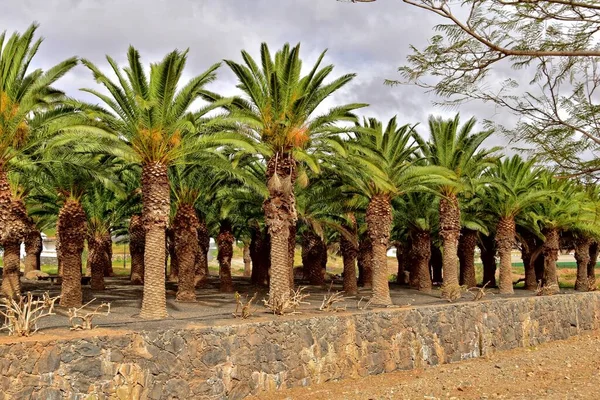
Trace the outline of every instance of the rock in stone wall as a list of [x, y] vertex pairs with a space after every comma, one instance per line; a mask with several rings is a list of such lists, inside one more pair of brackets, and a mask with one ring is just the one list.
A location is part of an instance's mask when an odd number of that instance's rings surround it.
[[0, 399], [112, 399], [223, 398], [239, 399], [249, 394], [289, 387], [427, 366], [481, 356], [493, 351], [533, 345], [553, 340], [564, 339], [585, 330], [598, 329], [600, 319], [600, 295], [596, 293], [578, 294], [465, 303], [413, 308], [404, 308], [296, 319], [280, 318], [273, 321], [248, 323], [230, 326], [169, 330], [158, 332], [133, 332], [77, 339], [49, 341], [42, 339], [0, 344]]

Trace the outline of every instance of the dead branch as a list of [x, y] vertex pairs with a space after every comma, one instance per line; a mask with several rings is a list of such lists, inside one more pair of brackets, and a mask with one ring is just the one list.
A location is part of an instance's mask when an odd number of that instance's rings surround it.
[[32, 293], [28, 292], [25, 296], [21, 296], [18, 301], [14, 299], [3, 299], [0, 305], [0, 315], [4, 316], [4, 324], [0, 330], [7, 330], [9, 335], [16, 336], [30, 336], [38, 331], [37, 322], [41, 318], [53, 315], [55, 302], [61, 297], [59, 296], [51, 298], [46, 291], [41, 298], [34, 299]]
[[345, 311], [347, 306], [342, 307], [338, 307], [334, 306], [335, 303], [344, 302], [347, 298], [343, 296], [343, 292], [337, 292], [333, 293], [331, 292], [333, 284], [332, 281], [328, 291], [324, 296], [321, 306], [319, 308], [320, 311], [332, 312]]
[[361, 307], [361, 303], [365, 298], [366, 297], [362, 297], [358, 300], [357, 307], [360, 310], [367, 310], [371, 305], [372, 301], [372, 297], [362, 306]]
[[235, 293], [236, 305], [236, 309], [233, 315], [235, 318], [239, 318], [246, 319], [252, 316], [256, 310], [256, 308], [252, 308], [252, 304], [257, 296], [257, 292], [249, 301], [247, 293], [244, 297], [244, 299], [242, 302], [242, 296], [237, 292]]
[[467, 289], [467, 292], [473, 296], [472, 302], [473, 301], [478, 301], [485, 297], [487, 293], [486, 292], [486, 288], [490, 281], [487, 281], [481, 288], [477, 287], [474, 287]]
[[542, 281], [540, 280], [535, 291], [536, 296], [543, 296], [552, 295], [556, 294], [559, 288], [557, 284], [553, 284], [545, 286], [542, 286]]
[[303, 301], [311, 295], [302, 291], [307, 287], [299, 287], [296, 291], [292, 290], [288, 296], [283, 295], [275, 296], [272, 299], [269, 293], [269, 299], [263, 299], [264, 306], [272, 311], [274, 315], [295, 314], [301, 313], [296, 309], [303, 304], [309, 305], [310, 303]]
[[[93, 310], [83, 315], [78, 315], [82, 310], [96, 300], [95, 298], [90, 301], [82, 306], [78, 308], [70, 308], [68, 311], [69, 321], [71, 325], [71, 330], [90, 330], [94, 328], [92, 322], [94, 317], [99, 315], [108, 316], [110, 313], [110, 303], [103, 303], [101, 304]], [[105, 312], [99, 311], [104, 308], [106, 308]]]

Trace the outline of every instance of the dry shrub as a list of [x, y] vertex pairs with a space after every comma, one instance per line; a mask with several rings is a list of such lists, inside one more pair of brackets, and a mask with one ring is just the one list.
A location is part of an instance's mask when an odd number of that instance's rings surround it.
[[248, 300], [248, 295], [245, 295], [243, 301], [241, 295], [237, 292], [235, 293], [236, 305], [236, 309], [233, 315], [235, 318], [239, 318], [246, 319], [252, 316], [256, 310], [256, 308], [253, 308], [252, 305], [253, 301], [258, 297], [256, 292], [253, 297]]
[[[82, 310], [96, 300], [95, 298], [90, 301], [82, 306], [78, 308], [70, 308], [68, 311], [69, 321], [71, 325], [71, 330], [89, 330], [93, 329], [93, 324], [92, 322], [94, 317], [99, 315], [108, 316], [110, 313], [110, 303], [103, 303], [98, 306], [94, 309], [90, 311], [83, 314], [79, 313], [85, 310]], [[106, 311], [101, 311], [102, 309], [106, 309]]]
[[271, 298], [270, 294], [268, 299], [263, 299], [263, 302], [266, 308], [273, 312], [274, 315], [295, 314], [301, 313], [297, 309], [303, 304], [309, 305], [310, 303], [303, 301], [311, 295], [302, 291], [306, 289], [305, 287], [300, 287], [295, 291], [291, 290], [289, 296], [284, 296], [282, 295]]
[[9, 335], [14, 336], [28, 336], [32, 335], [38, 331], [37, 322], [40, 319], [54, 314], [54, 307], [56, 302], [61, 296], [51, 298], [48, 292], [44, 293], [42, 298], [34, 298], [30, 291], [25, 296], [21, 296], [18, 301], [14, 299], [2, 299], [2, 304], [0, 304], [0, 315], [4, 316], [5, 320], [4, 324], [0, 330], [7, 330]]

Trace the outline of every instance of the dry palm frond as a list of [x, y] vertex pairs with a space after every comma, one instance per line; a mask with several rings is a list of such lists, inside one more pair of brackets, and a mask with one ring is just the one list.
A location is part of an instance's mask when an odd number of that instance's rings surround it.
[[487, 281], [481, 288], [477, 287], [474, 287], [467, 289], [467, 292], [471, 294], [473, 297], [472, 301], [477, 301], [482, 299], [487, 294], [485, 290], [490, 281]]
[[345, 311], [348, 306], [341, 307], [337, 307], [333, 305], [337, 303], [344, 302], [347, 298], [343, 296], [343, 292], [337, 292], [333, 293], [331, 292], [333, 284], [332, 281], [328, 291], [324, 296], [321, 306], [319, 308], [320, 311], [332, 312]]
[[301, 313], [296, 309], [303, 304], [311, 304], [305, 301], [303, 301], [311, 295], [302, 291], [306, 289], [305, 287], [300, 287], [295, 291], [291, 290], [289, 296], [274, 296], [273, 298], [269, 297], [269, 299], [263, 299], [266, 308], [272, 311], [274, 315], [295, 314]]
[[24, 296], [20, 297], [18, 301], [14, 299], [3, 299], [0, 305], [0, 315], [4, 316], [5, 322], [0, 330], [7, 330], [9, 335], [18, 336], [29, 336], [38, 331], [37, 321], [45, 316], [56, 315], [53, 313], [55, 303], [61, 296], [51, 298], [47, 292], [43, 294], [42, 298], [34, 299], [32, 294], [29, 292]]
[[245, 295], [243, 302], [242, 297], [238, 292], [235, 293], [236, 305], [236, 309], [233, 315], [235, 318], [239, 318], [246, 319], [252, 316], [256, 309], [252, 307], [252, 302], [258, 297], [256, 292], [253, 297], [248, 300], [248, 295]]
[[[107, 316], [110, 312], [110, 303], [103, 303], [101, 304], [93, 310], [82, 315], [78, 315], [82, 310], [96, 300], [95, 298], [90, 301], [82, 306], [78, 308], [70, 308], [68, 311], [69, 321], [71, 325], [71, 330], [89, 330], [93, 329], [92, 321], [95, 316], [102, 315]], [[99, 311], [106, 307], [106, 311], [103, 312]]]
[[372, 297], [363, 305], [361, 307], [361, 303], [365, 298], [366, 297], [362, 297], [358, 300], [357, 307], [360, 310], [367, 310], [370, 306], [372, 302]]

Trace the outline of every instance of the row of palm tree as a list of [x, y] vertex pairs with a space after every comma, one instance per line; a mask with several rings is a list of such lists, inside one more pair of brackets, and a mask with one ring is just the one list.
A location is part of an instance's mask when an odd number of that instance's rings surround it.
[[[89, 269], [93, 290], [104, 289], [104, 276], [111, 274], [111, 236], [129, 235], [132, 264], [131, 282], [144, 285], [141, 318], [166, 318], [165, 264], [170, 253], [170, 278], [178, 281], [177, 301], [195, 301], [195, 288], [208, 277], [208, 238], [216, 238], [222, 291], [232, 291], [231, 262], [235, 242], [242, 242], [252, 260], [252, 282], [269, 285], [269, 302], [281, 301], [289, 296], [294, 284], [294, 252], [298, 241], [302, 245], [305, 276], [311, 283], [322, 284], [330, 245], [337, 242], [344, 261], [344, 291], [356, 294], [358, 284], [372, 288], [374, 304], [391, 305], [387, 252], [394, 245], [399, 255], [399, 283], [409, 271], [409, 284], [427, 291], [443, 270], [442, 296], [451, 300], [461, 296], [460, 284], [475, 285], [474, 250], [478, 243], [492, 243], [481, 250], [500, 255], [500, 292], [513, 292], [510, 255], [517, 243], [527, 250], [529, 266], [541, 259], [545, 263], [541, 279], [546, 287], [556, 287], [556, 258], [560, 247], [573, 246], [582, 265], [577, 287], [588, 289], [588, 267], [598, 235], [597, 190], [571, 180], [556, 179], [549, 170], [516, 156], [503, 158], [498, 149], [482, 147], [493, 131], [475, 131], [476, 121], [430, 117], [427, 140], [414, 125], [400, 125], [395, 117], [385, 124], [373, 118], [360, 120], [355, 112], [368, 105], [355, 103], [324, 109], [323, 102], [354, 79], [354, 73], [332, 78], [333, 65], [323, 65], [324, 51], [310, 68], [303, 70], [299, 46], [286, 45], [274, 54], [262, 43], [258, 62], [242, 50], [242, 62], [224, 60], [237, 79], [241, 95], [227, 98], [205, 88], [217, 78], [218, 63], [183, 83], [187, 52], [173, 51], [148, 68], [135, 48], [129, 47], [125, 67], [107, 55], [109, 70], [104, 72], [91, 61], [71, 58], [45, 71], [28, 69], [42, 41], [34, 39], [37, 24], [25, 31], [0, 40], [0, 244], [4, 250], [2, 293], [11, 297], [19, 294], [19, 246], [24, 240], [32, 269], [39, 268], [40, 232], [55, 223], [62, 285], [61, 306], [81, 305], [82, 254], [87, 240]], [[67, 96], [52, 86], [79, 62], [89, 69], [99, 88], [82, 90], [97, 97], [99, 104], [88, 104]], [[441, 260], [441, 268], [429, 268], [433, 258]], [[486, 269], [488, 281], [495, 276]]]

